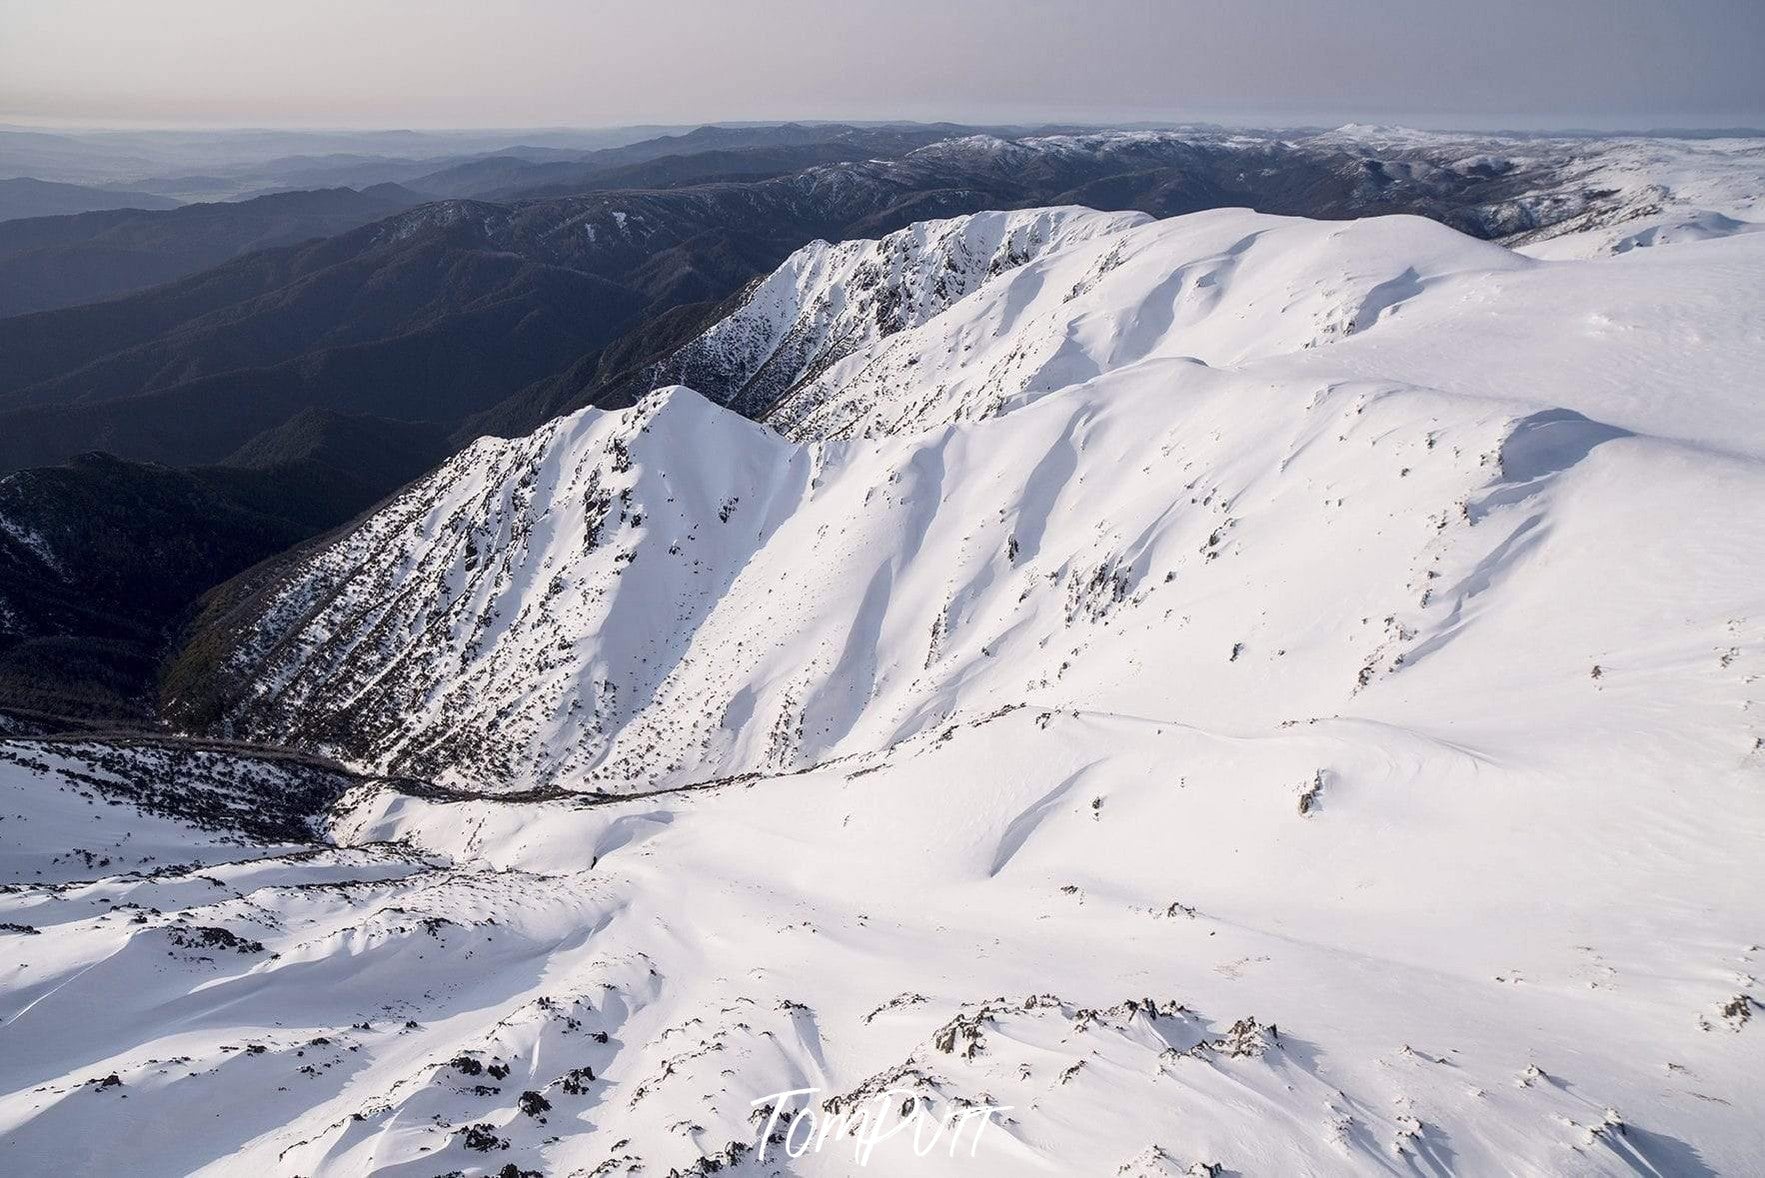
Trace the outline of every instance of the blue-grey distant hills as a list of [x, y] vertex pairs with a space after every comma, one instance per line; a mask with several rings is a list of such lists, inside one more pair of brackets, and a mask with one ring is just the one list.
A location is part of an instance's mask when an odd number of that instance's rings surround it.
[[71, 214], [113, 209], [166, 210], [177, 208], [182, 202], [172, 198], [147, 193], [48, 181], [27, 177], [0, 179], [0, 222], [26, 218]]
[[0, 223], [0, 318], [94, 302], [155, 286], [220, 264], [244, 253], [335, 235], [423, 202], [426, 198], [391, 183], [358, 191], [347, 188], [281, 193], [238, 202], [193, 204], [173, 208], [178, 202], [149, 197], [156, 204], [54, 216], [36, 216]]

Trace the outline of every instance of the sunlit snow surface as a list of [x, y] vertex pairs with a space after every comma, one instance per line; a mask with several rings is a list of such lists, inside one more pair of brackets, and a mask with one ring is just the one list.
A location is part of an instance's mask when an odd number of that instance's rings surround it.
[[[1765, 236], [1674, 239], [1592, 260], [1537, 261], [1412, 217], [1324, 223], [1225, 210], [1154, 223], [1119, 217], [988, 274], [840, 355], [810, 347], [763, 426], [675, 386], [622, 413], [582, 412], [514, 442], [484, 440], [295, 568], [239, 627], [231, 733], [327, 749], [361, 769], [435, 784], [356, 783], [331, 810], [328, 846], [254, 847], [110, 801], [66, 749], [0, 765], [0, 945], [0, 1169], [13, 1173], [244, 1174], [856, 1174], [850, 1142], [758, 1159], [755, 1100], [805, 1087], [837, 1107], [880, 1090], [1011, 1107], [971, 1153], [885, 1141], [866, 1169], [883, 1174], [1750, 1174], [1765, 1169], [1765, 855]], [[786, 265], [759, 349], [835, 324], [811, 249]], [[942, 266], [965, 226], [916, 230]]]

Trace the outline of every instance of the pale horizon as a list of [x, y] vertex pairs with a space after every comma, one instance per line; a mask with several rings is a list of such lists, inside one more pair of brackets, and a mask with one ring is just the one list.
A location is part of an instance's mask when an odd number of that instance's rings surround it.
[[777, 0], [741, 7], [688, 0], [668, 6], [531, 1], [509, 6], [322, 2], [293, 7], [194, 0], [149, 7], [106, 0], [69, 0], [52, 6], [0, 0], [0, 124], [49, 130], [462, 130], [577, 129], [740, 122], [1205, 123], [1252, 126], [1328, 126], [1373, 123], [1453, 130], [1702, 130], [1765, 125], [1765, 7], [1742, 0], [1567, 0], [1544, 8], [1508, 0], [1474, 6], [1428, 3], [1407, 7], [1398, 21], [1376, 0], [1323, 7], [1286, 0], [1254, 0], [1231, 7], [1119, 0], [1079, 5], [1050, 0], [817, 4]]

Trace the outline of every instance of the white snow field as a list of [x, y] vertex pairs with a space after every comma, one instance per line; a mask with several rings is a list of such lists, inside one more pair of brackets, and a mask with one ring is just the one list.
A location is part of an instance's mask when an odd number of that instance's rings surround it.
[[[0, 769], [0, 1172], [12, 1174], [414, 1175], [1748, 1175], [1765, 1164], [1765, 234], [1664, 234], [1648, 248], [1540, 261], [1412, 217], [1324, 223], [1227, 209], [1159, 222], [1053, 209], [798, 255], [721, 332], [777, 400], [760, 425], [674, 386], [623, 412], [583, 411], [516, 441], [482, 440], [241, 608], [226, 732], [330, 753], [357, 770], [312, 841], [248, 845], [77, 778], [82, 749], [9, 742]], [[151, 853], [87, 865], [130, 836]], [[863, 257], [887, 271], [855, 296]]]

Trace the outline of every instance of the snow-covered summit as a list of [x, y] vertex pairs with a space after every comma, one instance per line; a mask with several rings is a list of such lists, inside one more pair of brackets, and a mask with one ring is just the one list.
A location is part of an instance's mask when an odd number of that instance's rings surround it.
[[837, 364], [786, 393], [763, 417], [789, 436], [805, 440], [924, 428], [927, 424], [988, 417], [1010, 405], [1155, 358], [1191, 358], [1213, 366], [1237, 367], [1251, 360], [1320, 347], [1370, 328], [1384, 315], [1451, 275], [1524, 270], [1528, 260], [1419, 217], [1388, 217], [1338, 223], [1256, 215], [1245, 210], [1223, 209], [1163, 221], [1133, 224], [1053, 253], [989, 283], [955, 309]]
[[754, 417], [839, 360], [897, 332], [925, 323], [987, 280], [1048, 254], [1149, 221], [1139, 213], [1103, 213], [1075, 207], [1014, 212], [985, 212], [958, 218], [918, 223], [874, 241], [814, 242], [796, 252], [770, 275], [751, 286], [738, 308], [652, 372], [652, 379], [716, 384], [730, 408]]

